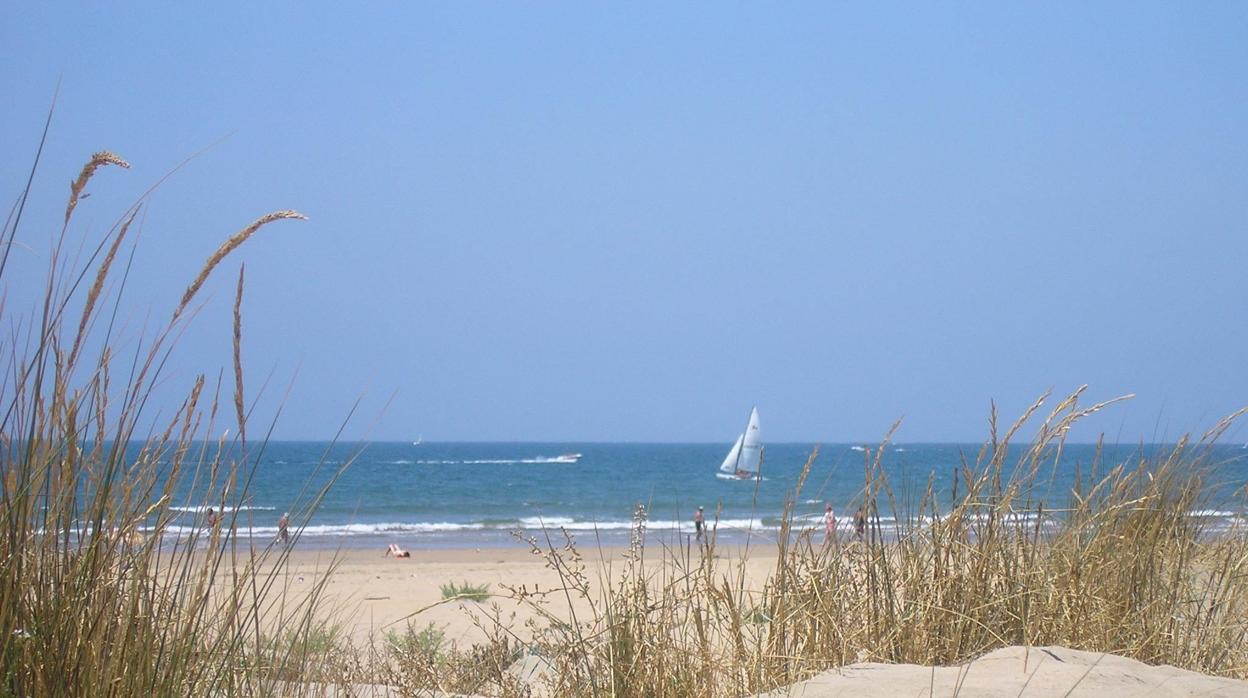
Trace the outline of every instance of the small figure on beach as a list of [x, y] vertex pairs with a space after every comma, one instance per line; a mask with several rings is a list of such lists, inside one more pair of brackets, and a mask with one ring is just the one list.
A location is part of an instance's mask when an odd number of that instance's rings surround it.
[[217, 523], [217, 517], [216, 513], [212, 507], [207, 508], [206, 521], [208, 528], [214, 528]]
[[278, 520], [278, 540], [284, 545], [289, 545], [289, 531], [288, 533], [289, 517], [288, 512], [284, 512]]
[[854, 515], [855, 536], [859, 541], [864, 539], [867, 527], [867, 521], [866, 516], [862, 508], [859, 506]]
[[703, 506], [698, 506], [694, 516], [694, 520], [696, 531], [696, 540], [701, 540], [704, 533], [704, 510]]
[[389, 544], [387, 552], [382, 556], [392, 556], [398, 558], [410, 558], [410, 552], [402, 550], [398, 545], [393, 543]]
[[824, 521], [825, 523], [825, 535], [828, 540], [833, 540], [836, 536], [837, 526], [837, 522], [833, 508], [832, 503], [827, 503], [825, 507]]

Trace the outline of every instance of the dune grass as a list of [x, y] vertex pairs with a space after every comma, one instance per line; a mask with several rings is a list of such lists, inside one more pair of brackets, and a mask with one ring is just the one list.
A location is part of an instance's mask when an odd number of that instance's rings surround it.
[[[0, 470], [4, 476], [0, 506], [0, 695], [266, 695], [276, 693], [283, 678], [304, 676], [309, 658], [325, 651], [323, 628], [314, 621], [323, 602], [324, 579], [312, 580], [296, 591], [282, 573], [287, 554], [243, 535], [250, 523], [236, 505], [246, 502], [255, 452], [264, 445], [246, 442], [244, 384], [239, 352], [243, 279], [240, 273], [234, 308], [234, 423], [222, 423], [222, 381], [199, 374], [187, 381], [185, 397], [175, 410], [156, 412], [148, 403], [176, 347], [176, 337], [194, 314], [197, 295], [208, 276], [245, 240], [271, 221], [299, 216], [286, 210], [263, 216], [226, 240], [191, 281], [166, 323], [140, 339], [123, 341], [115, 323], [128, 314], [119, 300], [130, 275], [143, 273], [126, 247], [146, 196], [124, 212], [102, 237], [80, 236], [71, 226], [86, 189], [105, 168], [130, 166], [118, 156], [103, 151], [93, 156], [72, 184], [62, 227], [51, 237], [40, 303], [28, 312], [0, 303], [0, 318], [9, 329], [0, 358], [5, 379], [0, 380]], [[1, 232], [0, 284], [4, 284], [29, 193], [29, 184]], [[325, 491], [313, 489], [291, 505], [304, 522]], [[222, 515], [214, 526], [201, 517], [190, 523], [179, 509], [211, 506]]]

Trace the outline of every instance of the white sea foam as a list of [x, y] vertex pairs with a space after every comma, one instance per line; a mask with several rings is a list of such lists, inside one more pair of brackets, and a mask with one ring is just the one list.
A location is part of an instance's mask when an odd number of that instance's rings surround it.
[[484, 524], [474, 523], [428, 522], [414, 523], [389, 522], [376, 524], [314, 525], [303, 528], [303, 534], [316, 536], [361, 535], [388, 533], [431, 533], [479, 530], [486, 528]]
[[[633, 521], [602, 521], [598, 522], [581, 521], [563, 525], [567, 530], [598, 531], [627, 530], [633, 527]], [[779, 528], [775, 526], [765, 526], [760, 519], [722, 519], [717, 522], [710, 520], [706, 522], [709, 527], [717, 527], [721, 529], [758, 530]], [[647, 530], [658, 531], [694, 531], [693, 521], [661, 520], [651, 520], [646, 522], [645, 526]]]
[[237, 507], [227, 507], [223, 509], [215, 505], [199, 505], [195, 506], [173, 506], [169, 507], [170, 510], [184, 513], [204, 513], [210, 508], [217, 512], [250, 511], [276, 511], [276, 507], [264, 506], [257, 506], [245, 505]]
[[865, 447], [856, 445], [855, 446], [851, 446], [850, 449], [855, 451], [862, 452], [866, 450]]
[[[480, 530], [487, 528], [483, 523], [424, 522], [408, 523], [404, 522], [382, 522], [384, 523], [364, 524], [358, 523], [348, 524], [309, 525], [302, 529], [302, 536], [332, 537], [393, 534], [394, 533], [433, 533]], [[274, 535], [278, 532], [277, 526], [257, 526], [255, 527], [238, 527], [237, 532], [242, 535], [250, 534], [255, 536]], [[175, 534], [186, 534], [198, 530], [203, 532], [204, 527], [180, 526], [167, 526], [165, 532]], [[152, 532], [152, 527], [141, 529], [145, 532]]]
[[[796, 515], [792, 516], [794, 521], [803, 521], [819, 523], [823, 523], [825, 518], [825, 513], [810, 513], [812, 514]], [[848, 525], [853, 523], [853, 517], [848, 515], [838, 515], [835, 517], [838, 524]], [[880, 521], [882, 525], [890, 526], [896, 523], [894, 519], [890, 517], [882, 517]]]
[[[310, 537], [336, 537], [405, 534], [437, 534], [478, 531], [538, 530], [542, 528], [562, 528], [572, 531], [622, 531], [631, 529], [635, 524], [632, 520], [580, 521], [565, 517], [554, 517], [543, 519], [536, 517], [525, 517], [518, 520], [494, 523], [468, 522], [393, 522], [311, 525], [302, 529], [302, 535]], [[717, 521], [707, 520], [708, 525], [723, 530], [752, 531], [777, 530], [779, 525], [765, 523], [759, 519], [722, 519]], [[694, 528], [693, 521], [653, 520], [646, 522], [646, 530], [692, 532]], [[236, 531], [239, 535], [266, 536], [275, 535], [278, 531], [277, 526], [261, 526], [249, 527], [239, 526]], [[205, 531], [204, 527], [174, 525], [165, 527], [165, 533], [181, 535], [197, 531]], [[149, 534], [154, 529], [147, 527], [142, 531]]]
[[760, 481], [764, 482], [768, 481], [768, 478], [760, 475], [757, 475], [753, 477], [739, 478], [734, 474], [722, 472], [716, 472], [716, 477], [720, 479], [732, 481], [742, 481], [749, 482]]
[[[1007, 513], [972, 513], [964, 515], [964, 519], [968, 521], [979, 522], [986, 522], [991, 519], [995, 519], [1004, 523], [1012, 524], [1025, 523], [1033, 523], [1039, 518], [1035, 512], [1009, 512]], [[952, 517], [952, 513], [941, 516], [942, 520], [946, 520]], [[1049, 519], [1049, 515], [1045, 515], [1045, 520]]]
[[525, 527], [539, 527], [544, 525], [548, 527], [562, 526], [575, 523], [574, 519], [567, 517], [556, 517], [524, 517], [519, 519], [519, 524]]
[[[524, 517], [514, 520], [489, 522], [389, 522], [309, 525], [302, 530], [302, 536], [310, 538], [341, 538], [357, 536], [387, 537], [432, 535], [495, 531], [503, 533], [514, 530], [534, 531], [543, 529], [563, 528], [571, 532], [620, 532], [632, 529], [636, 524], [631, 520], [579, 521], [569, 517]], [[779, 529], [779, 519], [741, 518], [733, 519], [707, 520], [707, 526], [723, 532], [773, 533]], [[1222, 520], [1211, 526], [1216, 531], [1232, 530], [1247, 524], [1248, 520], [1233, 513], [1216, 510], [1191, 511], [1192, 515], [1210, 514]], [[645, 526], [648, 531], [694, 533], [692, 520], [659, 519], [647, 521]], [[884, 530], [920, 530], [932, 524], [931, 517], [918, 517], [900, 524], [892, 517], [881, 516], [878, 522]], [[250, 527], [239, 525], [236, 530], [237, 536], [262, 538], [273, 537], [279, 532], [277, 526], [260, 526]], [[823, 513], [794, 515], [793, 521], [798, 529], [820, 528], [823, 524]], [[1036, 514], [1023, 512], [1004, 516], [1006, 524], [1036, 526]], [[206, 531], [203, 526], [171, 525], [164, 528], [165, 533], [177, 536]], [[854, 522], [851, 516], [836, 516], [838, 529], [851, 532]], [[1039, 525], [1049, 529], [1061, 523], [1046, 517]], [[153, 528], [140, 529], [145, 533], [151, 533]], [[968, 519], [981, 518], [972, 514]]]
[[1195, 510], [1188, 512], [1189, 516], [1208, 518], [1232, 518], [1237, 516], [1237, 512], [1218, 510]]

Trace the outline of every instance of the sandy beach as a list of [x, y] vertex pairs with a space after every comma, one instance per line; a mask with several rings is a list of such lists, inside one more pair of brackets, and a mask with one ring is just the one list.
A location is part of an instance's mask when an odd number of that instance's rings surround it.
[[[363, 549], [319, 550], [292, 550], [284, 579], [294, 593], [305, 593], [334, 566], [327, 580], [325, 608], [332, 611], [330, 620], [360, 645], [383, 638], [387, 631], [402, 631], [408, 622], [419, 630], [432, 623], [444, 632], [446, 640], [464, 646], [486, 639], [486, 634], [476, 620], [497, 608], [501, 620], [521, 639], [528, 637], [524, 624], [540, 614], [530, 605], [510, 600], [509, 588], [540, 592], [563, 588], [559, 573], [547, 565], [545, 559], [519, 544], [512, 548], [443, 549], [411, 550], [408, 559], [385, 556], [385, 550]], [[622, 568], [626, 548], [582, 548], [586, 573], [596, 590], [606, 585], [598, 583]], [[775, 551], [765, 548], [751, 553], [744, 567], [747, 589], [759, 589], [775, 565]], [[492, 596], [485, 602], [443, 599], [441, 588], [445, 583], [488, 585]], [[545, 609], [561, 618], [570, 608], [579, 612], [588, 602], [573, 595], [554, 594]], [[739, 565], [739, 549], [731, 547], [716, 551], [718, 565]], [[651, 548], [645, 554], [657, 561], [664, 551]]]

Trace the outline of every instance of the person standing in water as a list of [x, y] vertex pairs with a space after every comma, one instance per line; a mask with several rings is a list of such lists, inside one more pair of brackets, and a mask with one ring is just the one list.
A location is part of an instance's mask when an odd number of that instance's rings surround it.
[[825, 534], [827, 540], [832, 540], [836, 538], [837, 523], [834, 511], [831, 503], [826, 503], [824, 518], [825, 526]]
[[704, 533], [704, 512], [702, 506], [698, 506], [694, 516], [694, 520], [696, 531], [696, 540], [701, 540]]
[[278, 520], [278, 540], [284, 545], [289, 545], [289, 536], [288, 527], [289, 521], [288, 512], [284, 512]]
[[854, 515], [855, 536], [859, 541], [864, 539], [867, 527], [867, 521], [866, 516], [862, 508], [859, 506]]
[[214, 528], [217, 523], [217, 517], [216, 513], [212, 507], [208, 507], [206, 517], [207, 526], [210, 528]]

